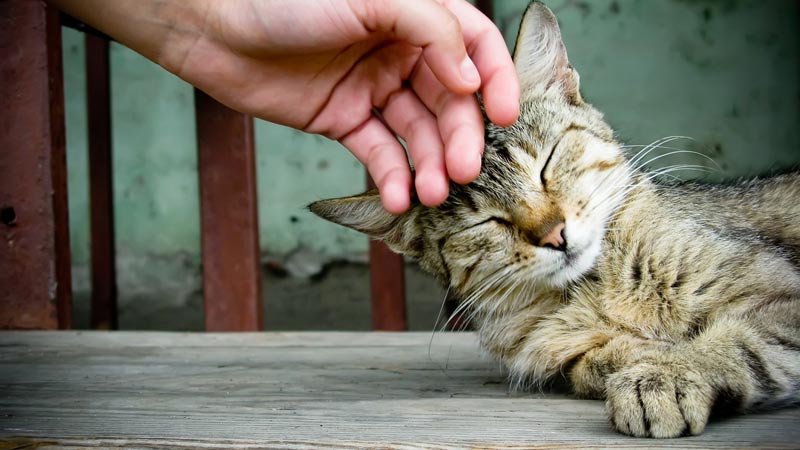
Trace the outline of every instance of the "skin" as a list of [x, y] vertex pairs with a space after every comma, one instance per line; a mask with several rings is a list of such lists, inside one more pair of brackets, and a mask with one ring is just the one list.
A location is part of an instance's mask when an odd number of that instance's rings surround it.
[[488, 118], [500, 127], [512, 124], [518, 116], [520, 90], [516, 72], [501, 35], [492, 22], [464, 0], [190, 0], [50, 0], [55, 6], [116, 39], [232, 108], [266, 120], [337, 140], [367, 167], [380, 192], [384, 209], [395, 214], [409, 209], [412, 178], [406, 152], [397, 137], [405, 141], [416, 172], [414, 183], [418, 198], [426, 206], [435, 206], [447, 199], [449, 179], [465, 185], [479, 176], [485, 126], [475, 94], [480, 89]]

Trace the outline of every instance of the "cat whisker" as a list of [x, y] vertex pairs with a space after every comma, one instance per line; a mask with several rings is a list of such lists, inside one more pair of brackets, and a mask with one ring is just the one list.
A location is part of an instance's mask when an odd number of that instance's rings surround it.
[[632, 204], [635, 201], [639, 201], [639, 195], [635, 191], [632, 196], [631, 193], [639, 184], [635, 182], [624, 186], [620, 184], [618, 192], [612, 196], [607, 198], [596, 205], [590, 211], [590, 213], [594, 212], [598, 207], [603, 205], [608, 202], [612, 202], [616, 204], [610, 215], [607, 222], [611, 222], [615, 221], [619, 214]]
[[[612, 175], [617, 175], [619, 171], [615, 170], [607, 173], [600, 181], [590, 193], [587, 198], [591, 199], [595, 198], [595, 194], [599, 191], [598, 190], [606, 186], [606, 183]], [[625, 171], [626, 175], [629, 174], [629, 168], [624, 164], [621, 169]], [[629, 178], [626, 176], [625, 179]]]
[[[486, 292], [508, 275], [506, 272], [510, 269], [506, 266], [499, 268], [492, 273], [483, 278], [457, 308], [453, 312], [443, 326], [447, 326], [451, 321], [462, 313], [470, 308], [479, 300], [485, 296]], [[466, 326], [466, 320], [463, 326]]]
[[[692, 151], [687, 149], [679, 147], [670, 146], [662, 145], [658, 145], [653, 148], [653, 150], [658, 149], [668, 150], [683, 151]], [[623, 150], [623, 151], [628, 148], [635, 147], [643, 147], [640, 145], [631, 145], [633, 146], [625, 145], [620, 145], [619, 148]], [[702, 153], [700, 153], [701, 155], [706, 156], [708, 156]]]
[[635, 188], [639, 187], [639, 183], [627, 186], [616, 195], [623, 197], [624, 201], [620, 202], [617, 206], [617, 212], [634, 202], [641, 200], [641, 191], [634, 191]]
[[[660, 144], [664, 144], [668, 142], [669, 137], [665, 137], [656, 140], [649, 144], [643, 146], [638, 144], [636, 147], [642, 147], [637, 153], [632, 156], [629, 160], [631, 163], [635, 163], [637, 160], [656, 148]], [[634, 146], [620, 146], [621, 150], [622, 149]]]
[[[678, 165], [670, 166], [657, 170], [649, 172], [642, 172], [643, 180], [648, 181], [665, 176], [670, 176], [678, 181], [682, 181], [681, 179], [670, 175], [673, 172], [681, 170], [694, 170], [704, 172], [710, 172], [709, 168], [704, 166], [684, 164], [685, 165]], [[610, 217], [610, 222], [614, 221], [619, 212], [630, 206], [636, 200], [636, 195], [629, 197], [618, 206], [618, 211]], [[618, 192], [617, 196], [606, 200], [607, 201], [616, 201], [615, 198], [621, 196], [625, 197], [629, 195], [629, 189]], [[635, 186], [637, 183], [632, 183], [631, 187]]]
[[489, 316], [497, 316], [497, 309], [504, 304], [505, 304], [510, 295], [514, 293], [525, 277], [518, 275], [521, 270], [517, 270], [517, 276], [513, 277], [513, 283], [509, 286], [504, 286], [501, 297], [496, 297], [492, 303], [491, 308], [484, 311], [481, 309], [477, 309], [473, 312], [473, 316], [478, 313], [484, 313]]
[[694, 165], [690, 165], [681, 165], [669, 166], [665, 168], [652, 172], [648, 173], [648, 175], [652, 175], [647, 179], [656, 179], [665, 176], [669, 176], [673, 179], [679, 182], [683, 182], [684, 180], [678, 177], [670, 175], [671, 173], [679, 171], [688, 170], [706, 173], [714, 172], [708, 168], [704, 166]]
[[[660, 159], [674, 155], [679, 154], [690, 154], [700, 156], [714, 164], [716, 169], [722, 172], [722, 168], [718, 165], [714, 159], [708, 156], [701, 153], [695, 151], [685, 150], [675, 150], [670, 152], [669, 152], [650, 159], [639, 166], [639, 168], [646, 166]], [[700, 167], [705, 167], [704, 165]]]
[[437, 331], [437, 327], [444, 311], [445, 306], [450, 292], [450, 287], [448, 286], [445, 291], [444, 297], [443, 298], [432, 329], [431, 335], [428, 347], [428, 355], [430, 359], [431, 346], [432, 341], [433, 342], [434, 335]]
[[692, 140], [692, 137], [682, 136], [669, 136], [657, 140], [650, 144], [646, 146], [636, 154], [633, 158], [629, 160], [629, 164], [633, 167], [637, 169], [641, 166], [637, 163], [641, 160], [651, 152], [656, 149], [663, 145], [676, 140], [681, 139], [687, 139]]
[[[715, 159], [703, 153], [686, 149], [662, 145], [656, 145], [651, 150], [658, 148], [659, 149], [673, 150], [674, 152], [666, 153], [641, 164], [635, 166], [636, 169], [640, 169], [645, 166], [662, 157], [678, 154], [691, 154], [707, 160], [714, 165], [715, 169], [721, 173], [725, 170], [719, 165]], [[643, 147], [642, 145], [621, 145], [620, 148], [623, 149], [635, 147]], [[647, 147], [653, 144], [650, 144], [644, 147]]]
[[[592, 207], [587, 210], [587, 216], [591, 216], [600, 206], [604, 206], [610, 203], [613, 204], [617, 203], [626, 196], [630, 188], [627, 187], [620, 182], [615, 183], [609, 186], [605, 186], [608, 179], [608, 175], [602, 179], [588, 197], [591, 201], [598, 198], [602, 200], [594, 203]], [[610, 191], [618, 191], [612, 196], [595, 195], [600, 189], [608, 187]], [[627, 182], [627, 176], [623, 179]], [[632, 186], [630, 183], [626, 186]]]
[[[543, 274], [542, 271], [527, 271], [528, 266], [516, 267], [507, 266], [483, 279], [478, 288], [474, 290], [458, 308], [451, 318], [465, 311], [469, 311], [466, 315], [462, 325], [464, 327], [479, 316], [497, 317], [501, 314], [497, 311], [504, 306], [512, 306], [502, 314], [509, 314], [519, 304], [513, 299], [531, 298], [535, 290], [535, 279]], [[510, 284], [505, 284], [508, 280], [512, 280]]]
[[[685, 164], [681, 165], [675, 165], [648, 172], [642, 172], [642, 177], [640, 180], [626, 186], [618, 186], [617, 189], [621, 189], [617, 195], [617, 197], [622, 196], [627, 196], [632, 188], [644, 181], [650, 181], [665, 176], [669, 176], [673, 172], [681, 170], [692, 170], [702, 172], [710, 172], [710, 169], [704, 166]], [[616, 197], [613, 197], [604, 199], [607, 201], [616, 201]], [[682, 181], [680, 178], [672, 176], [675, 180]], [[624, 202], [621, 206], [620, 207], [624, 206]]]
[[443, 312], [450, 290], [449, 286], [445, 292], [444, 297], [442, 302], [433, 327], [429, 341], [428, 346], [427, 353], [427, 357], [429, 361], [437, 365], [445, 376], [449, 378], [446, 365], [444, 367], [438, 362], [433, 359], [431, 354], [432, 344], [437, 330], [437, 326]]

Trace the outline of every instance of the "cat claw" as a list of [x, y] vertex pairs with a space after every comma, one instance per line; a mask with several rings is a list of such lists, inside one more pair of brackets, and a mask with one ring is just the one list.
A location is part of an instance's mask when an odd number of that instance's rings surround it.
[[702, 433], [708, 420], [714, 399], [711, 387], [696, 373], [687, 369], [647, 363], [641, 363], [609, 376], [606, 383], [607, 400], [606, 405], [612, 425], [622, 433], [638, 437], [671, 438]]

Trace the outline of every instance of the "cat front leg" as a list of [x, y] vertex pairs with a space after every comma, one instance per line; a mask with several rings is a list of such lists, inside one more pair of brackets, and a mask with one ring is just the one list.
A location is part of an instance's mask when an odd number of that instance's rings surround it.
[[581, 355], [572, 362], [566, 372], [573, 392], [577, 397], [593, 399], [606, 399], [606, 380], [608, 376], [619, 371], [624, 367], [631, 366], [638, 361], [652, 359], [658, 354], [667, 351], [673, 344], [668, 342], [652, 340], [628, 333], [620, 333], [607, 341], [603, 345], [592, 348]]
[[575, 395], [586, 398], [608, 399], [607, 407], [612, 425], [622, 433], [643, 437], [673, 437], [686, 433], [698, 434], [704, 429], [713, 399], [711, 386], [688, 364], [679, 364], [677, 360], [662, 364], [663, 356], [673, 352], [674, 343], [648, 339], [632, 334], [619, 334], [601, 346], [595, 347], [580, 356], [569, 371], [569, 379]]
[[778, 338], [750, 318], [724, 318], [716, 321], [693, 339], [675, 345], [669, 350], [624, 367], [606, 378], [607, 409], [612, 423], [619, 432], [635, 436], [665, 438], [701, 434], [705, 428], [713, 408], [721, 406], [732, 412], [741, 412], [797, 402], [800, 376], [800, 354], [782, 342], [797, 339], [797, 328], [781, 329], [783, 338]]

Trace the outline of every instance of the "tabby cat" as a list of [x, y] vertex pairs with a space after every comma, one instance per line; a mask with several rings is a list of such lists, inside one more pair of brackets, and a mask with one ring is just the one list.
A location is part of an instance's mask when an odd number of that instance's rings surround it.
[[800, 172], [724, 185], [660, 183], [638, 167], [641, 156], [626, 158], [601, 114], [581, 98], [578, 75], [568, 62], [555, 16], [542, 3], [533, 2], [525, 12], [513, 57], [523, 88], [520, 119], [511, 127], [501, 128], [488, 124], [482, 172], [476, 181], [466, 186], [453, 185], [449, 199], [437, 209], [416, 204], [402, 216], [385, 212], [375, 191], [352, 197], [319, 201], [309, 206], [315, 214], [384, 241], [394, 250], [418, 260], [422, 268], [438, 277], [464, 303], [484, 347], [506, 365], [515, 384], [540, 384], [565, 376], [577, 397], [605, 399], [612, 425], [620, 432], [641, 437], [670, 437], [701, 434], [713, 409], [740, 412], [790, 405], [800, 401]]

